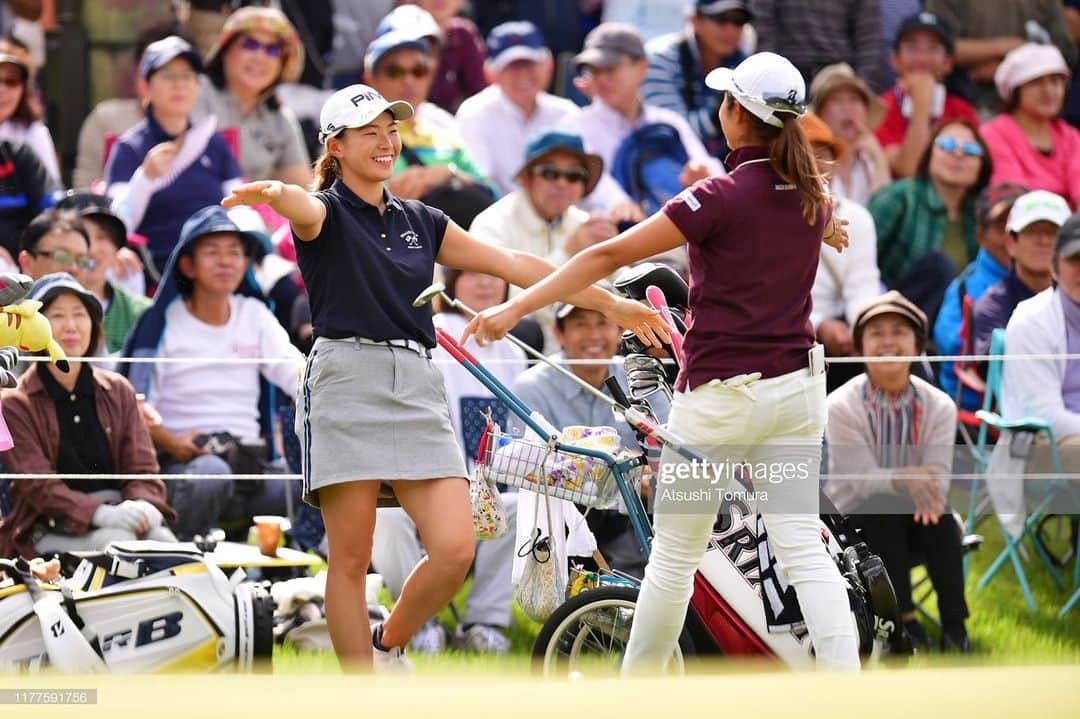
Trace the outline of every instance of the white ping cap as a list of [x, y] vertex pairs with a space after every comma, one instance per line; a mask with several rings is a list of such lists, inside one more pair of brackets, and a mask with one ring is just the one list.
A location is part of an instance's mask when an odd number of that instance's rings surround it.
[[365, 126], [369, 124], [385, 111], [390, 111], [395, 120], [406, 120], [413, 116], [413, 107], [406, 101], [388, 101], [379, 93], [368, 85], [356, 84], [342, 89], [334, 93], [323, 106], [320, 115], [319, 144], [325, 144], [328, 139], [335, 136], [345, 129]]
[[781, 128], [783, 124], [777, 113], [788, 113], [798, 117], [806, 112], [805, 96], [806, 90], [805, 81], [801, 74], [789, 60], [773, 52], [760, 52], [746, 58], [734, 68], [718, 68], [711, 71], [705, 78], [707, 86], [718, 91], [729, 92], [740, 105], [767, 124]]

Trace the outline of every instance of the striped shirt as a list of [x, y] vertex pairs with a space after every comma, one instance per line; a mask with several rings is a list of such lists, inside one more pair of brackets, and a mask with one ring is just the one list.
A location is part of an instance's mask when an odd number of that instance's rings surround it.
[[849, 62], [859, 77], [873, 87], [879, 87], [882, 68], [881, 48], [883, 41], [879, 0], [834, 0], [811, 2], [804, 0], [751, 0], [750, 8], [754, 18], [753, 24], [758, 36], [758, 51], [774, 51], [786, 57], [800, 70], [807, 82], [824, 66], [839, 62]]
[[872, 437], [878, 466], [892, 468], [906, 466], [913, 463], [913, 445], [919, 444], [919, 429], [923, 409], [920, 397], [914, 386], [910, 385], [898, 395], [892, 397], [883, 390], [874, 388], [871, 382], [866, 382], [863, 391], [863, 404]]
[[[706, 86], [704, 80], [706, 73], [702, 67], [701, 60], [693, 32], [688, 30], [659, 37], [647, 44], [648, 70], [641, 92], [642, 99], [648, 104], [665, 108], [685, 117], [696, 134], [705, 144], [714, 143], [721, 137], [717, 114], [721, 95]], [[722, 66], [733, 68], [746, 57], [738, 50], [725, 60]], [[689, 52], [689, 65], [692, 75], [688, 82], [680, 55], [683, 44]], [[686, 93], [691, 96], [691, 107], [685, 100]]]

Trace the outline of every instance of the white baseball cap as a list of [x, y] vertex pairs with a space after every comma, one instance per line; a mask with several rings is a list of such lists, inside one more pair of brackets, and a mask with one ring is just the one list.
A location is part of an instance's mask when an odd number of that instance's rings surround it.
[[319, 144], [325, 144], [328, 139], [335, 136], [345, 129], [365, 126], [369, 124], [385, 111], [390, 111], [396, 121], [406, 120], [413, 116], [413, 107], [406, 101], [388, 101], [378, 92], [367, 85], [355, 84], [342, 89], [334, 93], [323, 106], [320, 115], [320, 128], [318, 138]]
[[1026, 193], [1015, 200], [1007, 220], [1006, 231], [1019, 233], [1032, 224], [1039, 221], [1049, 221], [1060, 227], [1069, 218], [1071, 211], [1066, 200], [1057, 194], [1042, 190], [1037, 190]]
[[1056, 46], [1028, 43], [1015, 48], [1006, 55], [995, 71], [994, 80], [999, 96], [1007, 102], [1011, 99], [1013, 92], [1021, 86], [1040, 77], [1059, 74], [1070, 78], [1070, 69], [1061, 52]]
[[734, 68], [718, 68], [711, 71], [705, 78], [706, 86], [718, 91], [728, 92], [747, 110], [767, 124], [777, 127], [783, 127], [782, 121], [776, 113], [788, 113], [798, 117], [806, 112], [805, 96], [806, 92], [805, 81], [801, 74], [789, 60], [773, 52], [759, 52], [746, 58]]
[[445, 34], [432, 15], [426, 10], [417, 5], [411, 3], [397, 6], [379, 22], [375, 33], [375, 37], [394, 31], [404, 33], [415, 39], [432, 38], [441, 44], [445, 41]]

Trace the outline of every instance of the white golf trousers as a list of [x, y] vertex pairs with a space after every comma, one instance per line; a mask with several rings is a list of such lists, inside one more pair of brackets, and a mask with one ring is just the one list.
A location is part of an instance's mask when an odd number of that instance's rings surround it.
[[[764, 380], [753, 374], [710, 383], [675, 396], [669, 420], [670, 429], [699, 452], [722, 455], [725, 448], [751, 448], [748, 462], [805, 462], [811, 476], [793, 490], [816, 501], [822, 438], [826, 418], [825, 375], [810, 376], [807, 369]], [[695, 503], [692, 512], [656, 509], [655, 536], [638, 600], [623, 669], [623, 674], [653, 674], [662, 670], [671, 656], [683, 626], [693, 587], [693, 577], [703, 557], [721, 500], [720, 493], [713, 493], [715, 504]], [[776, 558], [796, 592], [815, 651], [819, 668], [859, 671], [858, 644], [844, 581], [822, 542], [818, 514], [766, 511], [763, 517]], [[665, 448], [660, 467], [675, 459], [674, 453]], [[785, 484], [768, 485], [770, 501]]]

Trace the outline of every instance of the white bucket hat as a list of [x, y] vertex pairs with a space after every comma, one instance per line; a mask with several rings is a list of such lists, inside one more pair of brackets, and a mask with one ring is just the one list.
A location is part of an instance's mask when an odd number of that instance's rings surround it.
[[994, 75], [994, 82], [1000, 97], [1008, 102], [1016, 89], [1028, 82], [1047, 75], [1061, 74], [1067, 78], [1071, 75], [1069, 68], [1059, 49], [1053, 45], [1027, 43], [1016, 48], [1009, 52], [998, 66]]
[[706, 86], [718, 91], [730, 92], [740, 105], [767, 124], [781, 128], [783, 124], [777, 113], [786, 113], [799, 117], [806, 112], [805, 96], [806, 92], [805, 81], [801, 74], [789, 60], [773, 52], [760, 52], [748, 57], [734, 68], [718, 68], [711, 71], [705, 78]]
[[390, 111], [396, 121], [406, 120], [413, 116], [413, 107], [407, 102], [399, 100], [391, 102], [386, 100], [380, 93], [367, 85], [355, 84], [342, 89], [334, 93], [323, 106], [320, 115], [320, 128], [318, 138], [319, 144], [325, 144], [328, 139], [335, 136], [345, 129], [365, 126], [374, 120], [385, 111]]

